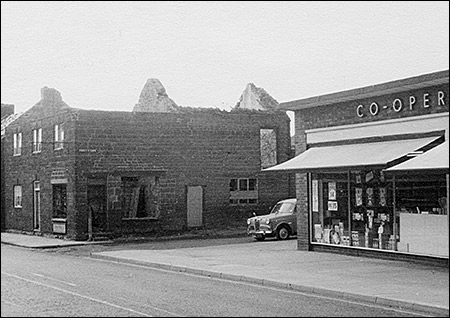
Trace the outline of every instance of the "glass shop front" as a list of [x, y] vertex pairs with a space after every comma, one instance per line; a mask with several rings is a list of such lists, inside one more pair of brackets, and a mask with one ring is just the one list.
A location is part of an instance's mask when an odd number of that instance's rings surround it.
[[447, 201], [448, 191], [448, 174], [444, 171], [424, 172], [414, 171], [400, 174], [388, 172], [381, 168], [365, 168], [350, 170], [309, 172], [310, 204], [311, 244], [325, 244], [393, 251], [426, 255], [448, 257], [448, 221]]

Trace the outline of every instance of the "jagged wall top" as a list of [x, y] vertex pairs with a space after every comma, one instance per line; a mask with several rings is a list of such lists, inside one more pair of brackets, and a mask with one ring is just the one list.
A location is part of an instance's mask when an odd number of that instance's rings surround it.
[[262, 88], [257, 87], [252, 83], [248, 83], [244, 91], [241, 95], [239, 100], [233, 109], [239, 109], [262, 110], [277, 110], [280, 104]]
[[142, 91], [139, 98], [139, 102], [133, 107], [133, 112], [173, 112], [178, 110], [178, 106], [173, 100], [169, 98], [164, 87], [160, 81], [156, 78], [148, 79]]

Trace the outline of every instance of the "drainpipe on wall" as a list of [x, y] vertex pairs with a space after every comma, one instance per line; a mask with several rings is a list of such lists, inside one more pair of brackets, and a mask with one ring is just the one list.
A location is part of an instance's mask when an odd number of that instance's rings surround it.
[[89, 208], [88, 217], [88, 241], [92, 241], [93, 240], [92, 233], [92, 210], [93, 209]]
[[[449, 208], [449, 203], [450, 195], [449, 184], [450, 182], [449, 177], [449, 173], [447, 173], [446, 176], [446, 197], [447, 195], [446, 202], [446, 209], [448, 225], [447, 228], [448, 234], [449, 236], [450, 231], [450, 227], [449, 229], [450, 224], [450, 220], [449, 213], [450, 213]], [[448, 239], [448, 236], [447, 237]]]

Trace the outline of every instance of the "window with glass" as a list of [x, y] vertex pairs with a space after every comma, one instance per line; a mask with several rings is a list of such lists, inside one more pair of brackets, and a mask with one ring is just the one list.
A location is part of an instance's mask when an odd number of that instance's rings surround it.
[[53, 218], [61, 218], [65, 219], [67, 216], [67, 189], [66, 184], [54, 184], [52, 185], [53, 195], [53, 215], [52, 213]]
[[22, 186], [20, 185], [15, 185], [13, 189], [13, 193], [14, 205], [15, 208], [22, 208]]
[[38, 128], [33, 130], [33, 153], [40, 153], [42, 150], [42, 128]]
[[357, 170], [344, 173], [324, 173], [312, 174], [312, 202], [313, 242], [371, 248], [394, 249], [394, 245], [387, 245], [393, 243], [395, 235], [391, 193], [392, 189], [391, 184], [387, 182], [383, 172], [379, 170]]
[[393, 215], [392, 182], [387, 180], [382, 170], [362, 170], [360, 171], [352, 171], [350, 177], [350, 185], [351, 193], [350, 200], [351, 216], [350, 220], [351, 224], [351, 240], [352, 246], [366, 247], [369, 248], [395, 250], [395, 245], [397, 233], [396, 221]]
[[56, 124], [54, 128], [54, 148], [55, 150], [62, 149], [64, 144], [64, 126], [61, 124]]
[[348, 205], [348, 196], [349, 192], [348, 185], [348, 177], [346, 173], [323, 173], [321, 174], [312, 174], [312, 212], [313, 234], [313, 242], [332, 244], [348, 244], [348, 238], [350, 235]]
[[22, 149], [22, 133], [20, 132], [18, 133], [14, 133], [13, 136], [13, 154], [14, 156], [18, 156], [21, 155]]
[[291, 214], [296, 212], [296, 203], [284, 202], [280, 203], [277, 203], [273, 208], [270, 213], [271, 214]]
[[230, 180], [230, 204], [234, 205], [241, 204], [257, 204], [258, 200], [257, 178], [234, 178]]
[[395, 187], [395, 209], [398, 240], [396, 250], [403, 252], [449, 257], [449, 238], [447, 196], [447, 183], [445, 173], [428, 171], [425, 173], [410, 171], [408, 174], [396, 173], [394, 181]]
[[416, 174], [412, 172], [398, 176], [388, 175], [381, 169], [361, 170], [338, 173], [310, 173], [310, 204], [312, 227], [312, 233], [311, 242], [317, 243], [406, 252], [433, 255], [448, 256], [448, 246], [447, 191], [445, 174], [431, 173]]

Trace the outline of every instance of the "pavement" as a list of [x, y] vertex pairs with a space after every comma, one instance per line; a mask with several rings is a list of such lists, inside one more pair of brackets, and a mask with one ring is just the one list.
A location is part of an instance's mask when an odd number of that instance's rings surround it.
[[[134, 249], [95, 252], [90, 255], [94, 258], [109, 260], [208, 277], [254, 284], [312, 294], [322, 297], [334, 298], [421, 313], [425, 315], [449, 317], [449, 268], [433, 265], [336, 254], [337, 253], [298, 251], [296, 238], [284, 241], [267, 240], [262, 242], [253, 241], [246, 243], [171, 249]], [[111, 241], [88, 242], [67, 240], [23, 234], [1, 232], [1, 243], [30, 248], [49, 248], [93, 244], [107, 244]]]

